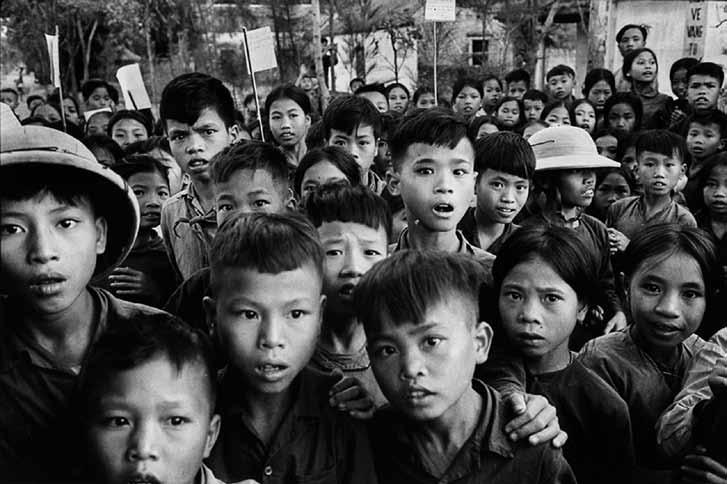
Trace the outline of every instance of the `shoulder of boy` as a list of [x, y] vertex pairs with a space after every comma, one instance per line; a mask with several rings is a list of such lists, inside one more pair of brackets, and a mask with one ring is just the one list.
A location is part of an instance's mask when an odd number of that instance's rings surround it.
[[122, 322], [131, 320], [140, 315], [168, 314], [167, 312], [144, 304], [132, 302], [120, 299], [116, 297], [105, 289], [93, 288], [93, 290], [97, 291], [103, 305], [106, 305], [106, 315], [107, 323]]

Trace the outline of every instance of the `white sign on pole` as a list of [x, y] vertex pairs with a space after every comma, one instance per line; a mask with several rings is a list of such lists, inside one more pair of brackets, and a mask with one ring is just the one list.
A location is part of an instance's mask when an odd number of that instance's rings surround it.
[[277, 64], [274, 45], [274, 38], [270, 27], [264, 27], [253, 30], [246, 31], [247, 50], [249, 57], [248, 65], [251, 66], [253, 72], [258, 72], [270, 69], [276, 68]]
[[702, 1], [690, 0], [686, 25], [686, 32], [684, 52], [685, 56], [701, 59], [704, 55], [705, 41], [707, 26], [707, 3]]
[[118, 69], [116, 75], [120, 85], [123, 95], [126, 109], [135, 110], [147, 109], [152, 107], [151, 101], [145, 87], [139, 65], [135, 63], [123, 66]]
[[49, 54], [50, 61], [51, 79], [54, 87], [61, 88], [59, 52], [59, 46], [58, 35], [51, 35], [45, 34], [45, 37]]
[[456, 20], [456, 0], [426, 0], [425, 7], [425, 20], [429, 21], [450, 22]]

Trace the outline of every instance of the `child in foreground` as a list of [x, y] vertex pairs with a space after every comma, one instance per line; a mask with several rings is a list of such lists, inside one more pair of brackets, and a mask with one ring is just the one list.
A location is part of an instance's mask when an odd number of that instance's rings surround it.
[[211, 295], [204, 298], [205, 309], [228, 364], [221, 381], [219, 409], [222, 419], [222, 431], [208, 462], [213, 471], [224, 480], [236, 482], [245, 479], [299, 482], [376, 483], [366, 431], [354, 419], [329, 407], [328, 392], [335, 379], [306, 369], [318, 341], [326, 297], [323, 293], [324, 253], [314, 226], [298, 215], [246, 214], [237, 211], [220, 226], [211, 250]]
[[182, 322], [164, 314], [138, 318], [110, 330], [99, 339], [90, 355], [80, 390], [81, 415], [93, 470], [99, 482], [114, 484], [137, 482], [164, 484], [222, 484], [201, 461], [209, 455], [220, 430], [220, 417], [215, 413], [216, 371], [212, 349], [205, 336], [190, 329]]
[[623, 256], [624, 279], [630, 324], [626, 329], [587, 342], [579, 356], [580, 362], [604, 379], [627, 402], [631, 416], [637, 467], [636, 482], [665, 483], [674, 468], [674, 462], [666, 457], [656, 443], [656, 424], [661, 413], [669, 406], [681, 387], [686, 370], [695, 354], [706, 344], [695, 333], [710, 306], [718, 303], [715, 299], [721, 283], [721, 272], [713, 239], [700, 229], [672, 224], [646, 226], [631, 242]]
[[560, 423], [569, 436], [563, 452], [580, 483], [600, 483], [629, 482], [634, 456], [628, 407], [619, 395], [594, 373], [583, 366], [569, 349], [569, 339], [576, 325], [583, 321], [590, 305], [597, 300], [596, 262], [585, 245], [566, 228], [552, 227], [523, 227], [506, 241], [495, 262], [493, 269], [501, 321], [508, 338], [524, 359], [526, 370], [526, 391], [544, 395], [556, 406]]
[[492, 338], [492, 328], [479, 317], [477, 298], [486, 273], [471, 256], [432, 251], [402, 251], [376, 265], [363, 277], [354, 294], [355, 312], [364, 325], [374, 374], [392, 408], [377, 412], [370, 426], [377, 475], [381, 483], [426, 483], [430, 482], [495, 483], [553, 483], [576, 482], [570, 468], [560, 452], [545, 444], [534, 446], [512, 443], [504, 432], [505, 406], [496, 390], [473, 378], [475, 365], [486, 361]]

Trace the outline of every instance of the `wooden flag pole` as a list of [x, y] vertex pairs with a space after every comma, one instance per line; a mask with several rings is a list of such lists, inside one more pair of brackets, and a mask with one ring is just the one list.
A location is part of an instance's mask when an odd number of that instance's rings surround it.
[[243, 33], [245, 50], [247, 62], [248, 70], [250, 74], [252, 83], [253, 91], [255, 102], [258, 123], [260, 131], [261, 140], [265, 142], [265, 137], [264, 133], [262, 120], [257, 88], [256, 84], [255, 75], [252, 64], [248, 42], [247, 33], [247, 29], [243, 26]]
[[[68, 132], [65, 111], [61, 77], [60, 72], [54, 72], [55, 76], [57, 76], [60, 103], [60, 107], [63, 130], [67, 133]], [[60, 45], [59, 30], [58, 25], [55, 25], [55, 34], [58, 44], [58, 56], [60, 56]], [[51, 59], [51, 65], [54, 65], [52, 57]]]
[[437, 64], [438, 60], [437, 51], [437, 23], [436, 20], [433, 24], [433, 47], [434, 51], [433, 58], [433, 86], [435, 101], [435, 106], [439, 105], [438, 104], [438, 95], [437, 72]]

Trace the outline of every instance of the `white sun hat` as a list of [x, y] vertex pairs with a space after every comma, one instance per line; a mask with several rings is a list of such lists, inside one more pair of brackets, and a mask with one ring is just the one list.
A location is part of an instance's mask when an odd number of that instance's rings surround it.
[[579, 127], [569, 126], [557, 126], [543, 129], [535, 133], [528, 139], [536, 158], [536, 171], [571, 169], [608, 168], [617, 168], [621, 166], [618, 162], [599, 155], [595, 144], [587, 131]]

